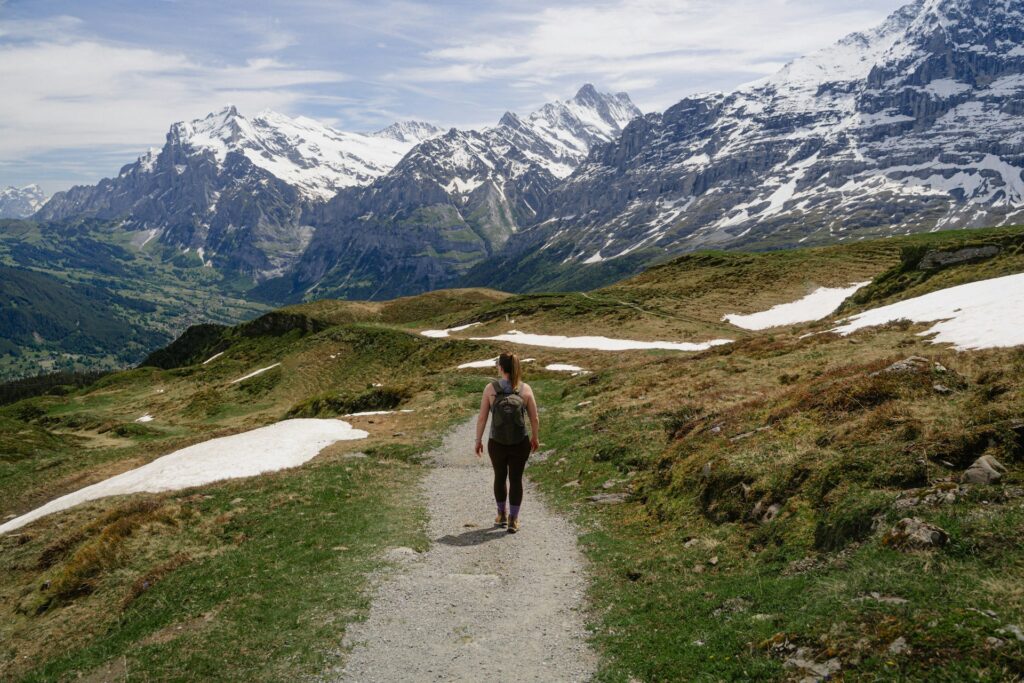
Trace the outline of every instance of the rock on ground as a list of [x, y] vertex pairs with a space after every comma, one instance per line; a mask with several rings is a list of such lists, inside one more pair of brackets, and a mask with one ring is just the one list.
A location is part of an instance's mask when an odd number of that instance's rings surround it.
[[886, 544], [904, 550], [924, 550], [937, 548], [945, 545], [949, 538], [947, 533], [939, 527], [915, 518], [905, 518], [900, 520], [886, 536], [883, 540]]
[[490, 463], [472, 456], [475, 418], [452, 431], [432, 456], [435, 466], [425, 478], [421, 489], [429, 514], [428, 532], [433, 543], [428, 551], [414, 558], [402, 549], [400, 567], [381, 576], [367, 621], [350, 627], [343, 644], [352, 649], [342, 670], [332, 674], [333, 679], [363, 683], [405, 681], [589, 681], [596, 667], [596, 658], [588, 645], [583, 610], [585, 588], [584, 563], [572, 525], [546, 507], [534, 487], [527, 482], [519, 533], [512, 535], [491, 525], [495, 516]]
[[962, 482], [985, 485], [997, 483], [1006, 471], [1005, 467], [993, 457], [989, 455], [983, 455], [976, 460], [964, 473], [962, 477]]

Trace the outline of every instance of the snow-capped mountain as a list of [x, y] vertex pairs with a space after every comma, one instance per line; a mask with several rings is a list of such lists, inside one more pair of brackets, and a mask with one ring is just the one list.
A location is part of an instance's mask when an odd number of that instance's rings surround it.
[[157, 236], [157, 243], [197, 253], [202, 261], [261, 279], [282, 274], [302, 254], [314, 231], [301, 220], [304, 208], [332, 197], [340, 189], [367, 184], [388, 172], [416, 143], [439, 131], [427, 123], [407, 122], [374, 134], [343, 133], [304, 117], [294, 119], [268, 110], [248, 119], [231, 106], [204, 118], [172, 125], [161, 150], [154, 149], [95, 186], [79, 186], [55, 195], [36, 215], [43, 220], [61, 220], [86, 216], [123, 221], [124, 229], [149, 231], [146, 242]]
[[641, 114], [625, 93], [601, 94], [591, 85], [584, 85], [571, 100], [551, 102], [524, 118], [508, 111], [495, 126], [479, 130], [451, 130], [418, 144], [387, 174], [366, 187], [342, 191], [310, 221], [318, 227], [314, 239], [284, 286], [290, 296], [348, 296], [378, 298], [422, 291], [447, 284], [499, 248], [521, 227], [535, 221], [540, 205], [555, 186], [575, 169], [595, 146], [615, 140], [629, 121]]
[[[733, 91], [686, 98], [666, 111], [631, 122], [617, 141], [600, 149], [554, 190], [541, 207], [536, 225], [514, 237], [507, 247], [504, 264], [531, 254], [538, 268], [597, 263], [643, 252], [647, 259], [706, 246], [765, 248], [931, 229], [995, 225], [1024, 220], [1024, 6], [1021, 0], [918, 0], [897, 11], [875, 30], [852, 34], [831, 47], [794, 61], [775, 75]], [[502, 265], [502, 260], [483, 264], [484, 271]]]
[[230, 106], [201, 120], [173, 124], [170, 134], [178, 146], [198, 152], [209, 151], [222, 164], [229, 152], [239, 152], [255, 165], [298, 189], [311, 199], [328, 200], [341, 188], [367, 184], [388, 171], [416, 144], [441, 132], [432, 125], [420, 122], [397, 123], [375, 134], [340, 132], [306, 117], [292, 118], [266, 109], [248, 120]]
[[19, 188], [11, 186], [0, 188], [0, 218], [22, 218], [32, 215], [44, 204], [47, 198], [41, 187], [36, 184], [32, 184]]
[[440, 134], [443, 130], [429, 123], [416, 121], [404, 121], [394, 123], [378, 131], [368, 134], [373, 137], [389, 139], [409, 145], [413, 145]]

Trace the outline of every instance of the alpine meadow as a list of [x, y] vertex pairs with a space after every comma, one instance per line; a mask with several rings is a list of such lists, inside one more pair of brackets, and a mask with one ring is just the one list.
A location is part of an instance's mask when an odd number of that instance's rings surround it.
[[0, 290], [0, 681], [57, 681], [527, 681], [625, 683], [749, 681], [1024, 681], [1024, 0], [810, 0], [437, 2], [145, 3], [0, 0]]

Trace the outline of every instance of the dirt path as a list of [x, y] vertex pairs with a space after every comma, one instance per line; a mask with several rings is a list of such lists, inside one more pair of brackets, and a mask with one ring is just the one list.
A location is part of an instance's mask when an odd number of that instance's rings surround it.
[[338, 680], [363, 683], [406, 681], [589, 681], [597, 661], [587, 643], [582, 608], [585, 586], [582, 557], [571, 525], [544, 506], [532, 485], [527, 484], [522, 514], [522, 530], [514, 536], [492, 526], [494, 514], [489, 461], [479, 462], [472, 454], [475, 418], [455, 428], [432, 455], [436, 467], [424, 478], [423, 491], [430, 517], [428, 532], [433, 543], [429, 551], [419, 556], [409, 552], [406, 567], [386, 577], [378, 587], [368, 620], [351, 627], [344, 644], [353, 648]]

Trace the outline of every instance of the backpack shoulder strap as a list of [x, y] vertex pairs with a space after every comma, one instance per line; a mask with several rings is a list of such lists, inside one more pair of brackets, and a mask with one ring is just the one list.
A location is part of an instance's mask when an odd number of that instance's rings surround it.
[[502, 388], [500, 380], [495, 380], [491, 382], [491, 386], [494, 388], [496, 396], [500, 396], [505, 393]]

